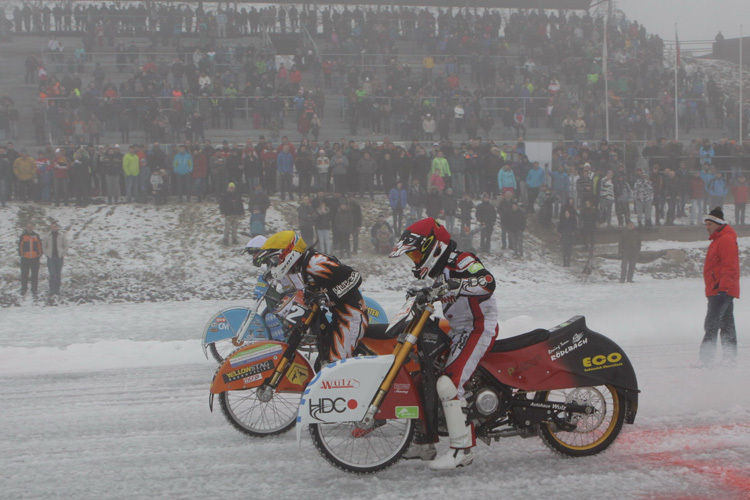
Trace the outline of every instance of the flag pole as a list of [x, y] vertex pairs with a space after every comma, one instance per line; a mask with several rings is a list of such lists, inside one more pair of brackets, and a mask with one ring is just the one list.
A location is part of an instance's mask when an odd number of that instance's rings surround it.
[[739, 142], [742, 146], [743, 138], [743, 56], [742, 52], [743, 46], [743, 25], [740, 25], [740, 36], [739, 40], [740, 44], [739, 49]]
[[678, 75], [679, 53], [679, 44], [677, 32], [677, 23], [675, 23], [675, 48], [674, 71], [674, 103], [675, 125], [675, 140], [679, 140], [679, 107], [678, 84]]
[[608, 35], [608, 18], [610, 14], [611, 4], [611, 0], [608, 3], [608, 7], [607, 14], [604, 18], [603, 39], [603, 47], [602, 52], [605, 95], [605, 137], [608, 143], [610, 139], [609, 126], [609, 106], [608, 83], [608, 51], [607, 47], [608, 41], [607, 39]]

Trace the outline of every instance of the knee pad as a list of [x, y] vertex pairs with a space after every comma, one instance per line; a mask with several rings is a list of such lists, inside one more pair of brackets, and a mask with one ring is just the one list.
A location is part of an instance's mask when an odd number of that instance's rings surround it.
[[456, 398], [457, 394], [457, 389], [455, 385], [452, 381], [448, 376], [443, 375], [438, 378], [436, 385], [438, 395], [442, 401], [448, 401]]

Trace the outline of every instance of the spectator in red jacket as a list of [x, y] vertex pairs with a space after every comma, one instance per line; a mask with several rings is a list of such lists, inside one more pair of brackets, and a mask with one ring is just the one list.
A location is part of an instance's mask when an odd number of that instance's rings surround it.
[[65, 206], [68, 206], [68, 182], [70, 167], [70, 162], [65, 156], [65, 151], [58, 147], [55, 152], [57, 157], [51, 162], [50, 166], [53, 172], [53, 199], [55, 206], [59, 206], [61, 200]]
[[208, 171], [208, 159], [204, 151], [202, 151], [199, 147], [195, 147], [193, 153], [193, 170], [191, 174], [196, 195], [199, 202], [203, 201], [204, 194], [206, 190]]
[[746, 205], [748, 201], [748, 186], [745, 175], [742, 174], [738, 176], [736, 182], [731, 187], [731, 192], [734, 200], [735, 210], [735, 225], [745, 225], [745, 217]]
[[707, 252], [703, 270], [706, 295], [708, 299], [708, 306], [704, 325], [705, 333], [700, 350], [700, 360], [705, 365], [713, 363], [716, 352], [716, 342], [720, 330], [723, 358], [726, 363], [733, 363], [736, 358], [736, 331], [733, 313], [733, 300], [740, 297], [740, 285], [739, 255], [736, 232], [725, 222], [723, 211], [717, 206], [703, 219], [711, 241]]

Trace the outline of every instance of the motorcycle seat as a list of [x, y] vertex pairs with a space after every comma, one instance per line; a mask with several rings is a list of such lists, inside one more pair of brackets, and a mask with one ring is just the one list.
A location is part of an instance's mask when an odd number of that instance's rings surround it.
[[536, 329], [536, 330], [505, 339], [497, 339], [492, 347], [491, 352], [508, 352], [524, 348], [547, 340], [550, 335], [550, 331], [543, 329]]

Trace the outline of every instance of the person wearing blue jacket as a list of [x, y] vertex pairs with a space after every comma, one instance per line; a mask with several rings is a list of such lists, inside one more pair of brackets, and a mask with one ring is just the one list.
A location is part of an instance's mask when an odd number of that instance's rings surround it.
[[539, 194], [540, 188], [545, 182], [546, 178], [546, 172], [540, 166], [538, 162], [533, 162], [532, 167], [528, 172], [526, 178], [528, 193], [528, 212], [533, 214], [536, 200]]
[[723, 174], [721, 172], [717, 172], [713, 178], [706, 184], [706, 190], [710, 200], [710, 207], [723, 207], [725, 197], [728, 192], [728, 188], [723, 178]]
[[501, 170], [498, 173], [498, 185], [502, 195], [507, 191], [514, 193], [517, 187], [515, 175], [509, 163], [505, 163]]
[[391, 188], [389, 195], [389, 202], [391, 207], [393, 220], [393, 229], [396, 235], [400, 235], [402, 227], [404, 210], [408, 202], [407, 191], [403, 187], [403, 182], [398, 182], [395, 187]]
[[281, 152], [278, 153], [276, 161], [277, 167], [277, 171], [279, 175], [279, 186], [282, 201], [286, 199], [286, 195], [288, 192], [290, 200], [294, 199], [293, 193], [292, 178], [294, 170], [294, 157], [290, 151], [289, 146], [285, 144], [282, 148]]
[[190, 201], [191, 181], [191, 175], [193, 168], [193, 160], [191, 154], [187, 152], [185, 146], [181, 145], [180, 144], [178, 153], [175, 156], [173, 160], [173, 169], [176, 175], [176, 193], [180, 202], [183, 202], [183, 195]]
[[570, 185], [569, 175], [565, 170], [563, 165], [559, 165], [556, 171], [550, 172], [551, 181], [551, 185], [553, 193], [553, 217], [557, 218], [560, 213], [561, 204], [567, 201]]

